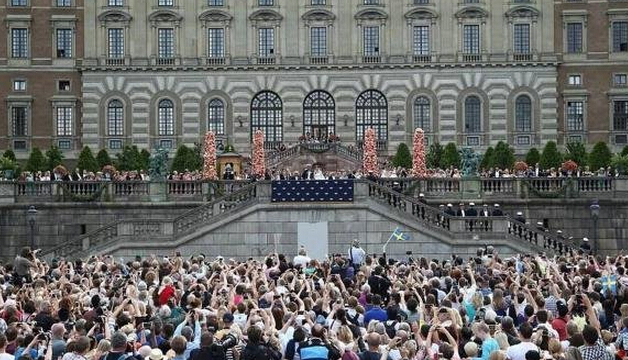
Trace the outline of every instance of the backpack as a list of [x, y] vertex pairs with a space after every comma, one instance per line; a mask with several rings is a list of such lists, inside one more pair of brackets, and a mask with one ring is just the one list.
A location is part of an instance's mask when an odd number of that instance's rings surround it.
[[356, 353], [351, 350], [345, 350], [341, 358], [341, 360], [360, 360], [360, 359]]
[[397, 330], [395, 328], [398, 323], [396, 320], [389, 320], [384, 323], [385, 327], [385, 330], [389, 338], [394, 338]]

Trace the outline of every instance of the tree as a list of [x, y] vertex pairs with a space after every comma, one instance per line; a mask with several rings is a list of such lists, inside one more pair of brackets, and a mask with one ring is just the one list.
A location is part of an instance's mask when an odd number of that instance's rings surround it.
[[100, 169], [103, 169], [104, 166], [113, 164], [112, 160], [109, 155], [106, 149], [102, 149], [97, 153], [96, 158], [96, 160]]
[[541, 155], [538, 150], [537, 148], [531, 148], [526, 155], [525, 160], [526, 163], [531, 167], [535, 167], [537, 163], [541, 162], [540, 161]]
[[437, 142], [430, 145], [426, 158], [427, 158], [427, 167], [433, 169], [437, 168], [441, 168], [441, 161], [443, 153], [443, 147]]
[[85, 171], [90, 172], [96, 172], [100, 170], [98, 163], [91, 150], [88, 146], [84, 146], [84, 147], [79, 155], [77, 167], [81, 172]]
[[590, 170], [595, 172], [601, 168], [605, 168], [610, 165], [612, 157], [612, 153], [605, 142], [601, 141], [594, 145], [593, 149], [589, 155], [589, 162]]
[[621, 152], [621, 156], [625, 156], [628, 155], [628, 145], [627, 145], [625, 146], [624, 146]]
[[199, 171], [203, 169], [204, 160], [203, 153], [203, 144], [201, 143], [195, 143], [193, 148], [191, 150], [191, 154], [193, 155], [191, 158], [191, 163], [189, 169], [190, 170], [197, 170]]
[[128, 145], [124, 147], [122, 152], [117, 154], [116, 155], [115, 167], [119, 170], [124, 171], [136, 171], [141, 169], [142, 161], [141, 157], [140, 152], [136, 146], [128, 146]]
[[408, 147], [405, 143], [401, 143], [398, 147], [397, 151], [392, 161], [394, 167], [402, 167], [407, 169], [412, 166], [412, 156]]
[[624, 155], [618, 154], [614, 156], [613, 157], [611, 161], [611, 166], [615, 169], [621, 174], [619, 175], [624, 175], [628, 174], [628, 155]]
[[171, 171], [184, 172], [187, 170], [192, 171], [194, 168], [196, 160], [195, 155], [193, 150], [182, 144], [177, 150], [174, 157], [172, 162]]
[[460, 166], [461, 158], [455, 143], [448, 143], [445, 147], [442, 156], [441, 160], [441, 164], [443, 168], [448, 168], [452, 165], [455, 169]]
[[148, 171], [150, 165], [150, 161], [151, 153], [146, 149], [142, 149], [140, 153], [140, 169], [143, 170]]
[[60, 151], [58, 147], [54, 146], [53, 146], [48, 150], [46, 151], [47, 165], [47, 169], [51, 171], [57, 166], [62, 164], [63, 162], [64, 156], [62, 152]]
[[561, 166], [563, 157], [557, 148], [557, 144], [553, 141], [549, 141], [545, 146], [541, 155], [539, 163], [542, 169], [558, 168]]
[[494, 167], [493, 157], [494, 155], [494, 151], [493, 147], [488, 147], [485, 153], [484, 153], [480, 167], [481, 170], [485, 170]]
[[2, 157], [7, 158], [13, 161], [16, 161], [16, 157], [12, 149], [8, 149], [3, 153]]
[[502, 141], [499, 141], [495, 148], [493, 159], [493, 166], [502, 169], [512, 169], [514, 165], [516, 158], [515, 160], [514, 150], [506, 143]]
[[26, 170], [30, 172], [46, 171], [47, 164], [46, 159], [44, 155], [38, 147], [33, 147], [28, 159], [26, 166]]
[[575, 162], [579, 166], [585, 166], [587, 163], [587, 157], [588, 157], [585, 145], [580, 142], [571, 142], [566, 145], [566, 149], [565, 160], [571, 160]]

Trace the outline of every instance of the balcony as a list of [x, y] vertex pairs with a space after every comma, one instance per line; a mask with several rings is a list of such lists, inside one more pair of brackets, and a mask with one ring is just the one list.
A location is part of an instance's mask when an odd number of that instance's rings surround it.
[[381, 63], [381, 56], [377, 55], [372, 55], [370, 56], [363, 56], [362, 62], [365, 63], [370, 64], [377, 63]]
[[531, 53], [513, 53], [512, 56], [512, 60], [516, 62], [530, 62], [534, 60], [534, 54], [530, 52]]
[[156, 61], [156, 65], [161, 66], [171, 66], [175, 65], [176, 62], [174, 57], [170, 58], [171, 57], [163, 57], [161, 58], [157, 58]]
[[415, 63], [429, 63], [432, 61], [431, 56], [432, 55], [422, 54], [415, 54], [414, 56], [413, 54], [412, 61]]
[[269, 65], [276, 64], [276, 58], [273, 56], [269, 57], [258, 57], [257, 60], [257, 64], [262, 65]]
[[205, 59], [207, 60], [205, 61], [206, 65], [214, 66], [217, 65], [225, 65], [226, 63], [226, 59], [223, 57], [210, 57]]
[[462, 62], [469, 63], [475, 63], [482, 62], [482, 54], [476, 53], [463, 53], [461, 57], [462, 58]]
[[105, 60], [105, 65], [110, 66], [122, 66], [126, 63], [124, 58], [108, 58], [106, 59]]
[[329, 62], [329, 60], [327, 56], [311, 56], [310, 59], [310, 64], [317, 65], [328, 64]]

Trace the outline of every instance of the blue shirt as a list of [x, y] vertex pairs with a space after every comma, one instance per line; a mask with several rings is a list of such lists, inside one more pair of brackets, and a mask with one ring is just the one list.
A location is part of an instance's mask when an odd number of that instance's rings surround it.
[[388, 320], [387, 313], [387, 312], [380, 307], [373, 307], [365, 313], [364, 318], [364, 322], [365, 326], [368, 326], [368, 323], [372, 320], [377, 320], [381, 322], [384, 322]]
[[[194, 337], [192, 340], [187, 342], [186, 350], [185, 350], [183, 355], [183, 359], [189, 359], [191, 350], [200, 349], [201, 332], [201, 328], [200, 324], [198, 320], [196, 320], [194, 330]], [[188, 322], [184, 320], [183, 322], [179, 324], [177, 328], [175, 329], [174, 336], [180, 335], [183, 328]]]
[[482, 344], [482, 357], [479, 357], [473, 359], [475, 360], [488, 360], [490, 356], [492, 353], [500, 350], [500, 348], [496, 340], [492, 338], [491, 338], [484, 340]]

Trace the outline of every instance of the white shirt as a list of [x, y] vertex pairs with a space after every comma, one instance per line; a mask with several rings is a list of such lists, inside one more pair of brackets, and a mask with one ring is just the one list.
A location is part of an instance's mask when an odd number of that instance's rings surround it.
[[509, 360], [525, 360], [525, 356], [528, 351], [533, 350], [538, 351], [538, 347], [531, 342], [522, 342], [516, 345], [510, 346], [507, 350], [506, 355]]
[[353, 264], [360, 265], [364, 263], [366, 255], [365, 251], [361, 248], [352, 246], [349, 251], [349, 258], [353, 260]]
[[293, 264], [296, 266], [300, 265], [302, 267], [300, 268], [305, 268], [309, 262], [312, 260], [309, 257], [301, 255], [296, 255], [293, 260]]
[[0, 360], [14, 360], [14, 356], [10, 354], [6, 353], [0, 353]]

